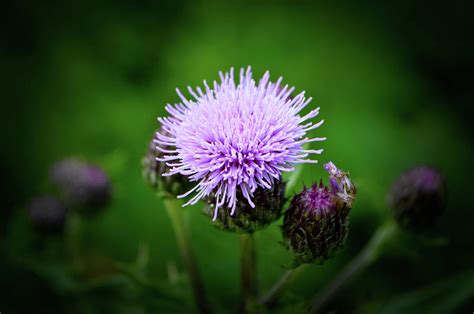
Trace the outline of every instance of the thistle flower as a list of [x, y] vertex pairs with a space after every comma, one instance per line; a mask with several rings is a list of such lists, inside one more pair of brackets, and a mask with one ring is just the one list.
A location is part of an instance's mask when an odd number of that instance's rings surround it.
[[329, 189], [321, 182], [313, 185], [309, 188], [305, 187], [301, 193], [294, 196], [290, 206], [285, 214], [282, 230], [285, 244], [295, 255], [295, 265], [316, 262], [322, 263], [343, 246], [348, 230], [348, 215], [353, 203], [355, 197], [356, 189], [350, 180], [348, 174], [340, 170], [331, 162], [325, 165], [325, 169], [329, 172], [331, 185]]
[[[281, 213], [285, 202], [285, 183], [279, 181], [275, 181], [274, 186], [271, 190], [267, 189], [259, 188], [255, 191], [253, 200], [256, 206], [253, 208], [246, 202], [240, 202], [236, 204], [237, 208], [234, 215], [230, 215], [230, 209], [224, 205], [219, 212], [215, 221], [217, 227], [224, 230], [240, 233], [252, 233], [262, 229], [281, 217]], [[210, 196], [207, 200], [208, 204], [203, 209], [204, 213], [210, 216], [214, 215], [215, 197]], [[242, 197], [239, 190], [237, 198]]]
[[162, 158], [165, 154], [157, 149], [157, 143], [156, 145], [158, 131], [166, 135], [166, 132], [162, 130], [157, 130], [154, 134], [153, 138], [150, 142], [146, 153], [142, 161], [143, 169], [143, 175], [144, 179], [155, 191], [167, 193], [174, 196], [184, 193], [192, 187], [186, 177], [178, 174], [174, 176], [161, 176], [169, 170], [169, 168], [165, 162], [161, 162], [156, 158]]
[[59, 189], [69, 207], [90, 213], [101, 209], [107, 205], [111, 197], [111, 187], [109, 179], [103, 170], [98, 167], [76, 159], [65, 159], [54, 164], [50, 170], [50, 179]]
[[193, 204], [212, 195], [215, 199], [213, 220], [217, 218], [219, 208], [224, 204], [230, 211], [230, 215], [234, 214], [237, 208], [237, 203], [244, 201], [252, 208], [256, 207], [254, 200], [257, 189], [271, 190], [276, 182], [281, 180], [281, 172], [294, 171], [294, 164], [318, 162], [306, 158], [311, 154], [320, 154], [323, 150], [309, 150], [302, 148], [305, 143], [321, 141], [326, 138], [308, 138], [307, 132], [319, 127], [323, 121], [314, 124], [308, 121], [318, 115], [319, 107], [302, 116], [300, 111], [312, 100], [305, 98], [304, 92], [289, 98], [294, 89], [281, 85], [282, 77], [274, 83], [269, 81], [269, 72], [265, 73], [262, 79], [257, 83], [253, 80], [250, 67], [245, 71], [241, 68], [239, 84], [235, 84], [233, 69], [228, 73], [220, 73], [221, 83], [214, 82], [211, 87], [204, 80], [204, 91], [197, 87], [196, 91], [188, 87], [193, 99], [189, 100], [177, 89], [178, 94], [182, 102], [173, 106], [169, 104], [165, 107], [170, 116], [158, 119], [162, 126], [163, 131], [157, 133], [157, 149], [166, 155], [156, 159], [165, 163], [171, 169], [163, 176], [181, 175], [185, 176], [196, 185], [187, 192], [177, 197], [181, 198], [196, 193], [184, 206]]
[[444, 211], [446, 204], [446, 198], [447, 192], [445, 179], [436, 169], [426, 166], [418, 166], [403, 173], [395, 180], [387, 197], [388, 203], [397, 222], [404, 227], [412, 229], [427, 227], [432, 225]]
[[29, 217], [35, 229], [41, 232], [51, 234], [57, 233], [61, 233], [64, 229], [67, 211], [67, 208], [57, 199], [51, 196], [42, 196], [44, 197], [39, 197], [32, 200], [28, 208]]

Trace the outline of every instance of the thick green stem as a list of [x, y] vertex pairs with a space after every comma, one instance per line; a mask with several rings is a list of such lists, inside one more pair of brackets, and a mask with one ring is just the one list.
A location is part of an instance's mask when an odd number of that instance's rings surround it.
[[163, 200], [173, 227], [178, 247], [183, 260], [184, 265], [188, 274], [194, 296], [195, 301], [200, 312], [203, 313], [212, 313], [211, 308], [208, 302], [204, 287], [196, 262], [195, 256], [191, 247], [188, 232], [183, 215], [183, 209], [179, 207], [179, 202], [174, 199], [166, 198]]
[[360, 252], [344, 269], [340, 274], [336, 276], [330, 284], [319, 294], [314, 298], [310, 313], [319, 313], [335, 295], [339, 292], [340, 288], [346, 284], [358, 274], [364, 270], [377, 260], [380, 255], [381, 249], [395, 234], [397, 230], [397, 225], [393, 222], [380, 226], [366, 245]]
[[256, 262], [256, 253], [254, 235], [252, 234], [242, 234], [240, 237], [241, 271], [241, 300], [239, 313], [252, 313], [255, 305], [255, 301], [258, 290]]
[[264, 305], [269, 308], [275, 306], [278, 300], [289, 285], [294, 281], [297, 276], [303, 272], [307, 265], [302, 265], [293, 269], [287, 270], [273, 286], [263, 295], [262, 295], [258, 301], [259, 304]]

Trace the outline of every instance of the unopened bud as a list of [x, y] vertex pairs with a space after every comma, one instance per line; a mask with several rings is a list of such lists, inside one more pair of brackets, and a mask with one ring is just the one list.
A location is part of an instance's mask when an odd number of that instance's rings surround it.
[[64, 204], [57, 199], [51, 196], [42, 196], [44, 197], [39, 197], [32, 200], [28, 208], [29, 216], [34, 227], [38, 231], [47, 234], [55, 234], [62, 233], [64, 229], [67, 211], [67, 209]]
[[290, 206], [285, 214], [282, 230], [286, 246], [295, 254], [295, 265], [307, 263], [321, 263], [334, 255], [343, 245], [348, 232], [348, 215], [354, 201], [356, 190], [347, 173], [337, 169], [333, 163], [325, 164], [325, 169], [329, 172], [330, 188], [326, 187], [322, 182], [315, 184], [309, 188], [305, 187], [301, 193], [294, 196]]
[[107, 175], [100, 167], [93, 165], [77, 159], [67, 159], [58, 162], [51, 167], [50, 172], [50, 181], [55, 184], [64, 198], [65, 203], [72, 209], [76, 209], [84, 213], [94, 213], [107, 206], [111, 198], [111, 185]]
[[436, 169], [426, 166], [418, 166], [407, 171], [401, 174], [394, 182], [387, 197], [389, 206], [396, 220], [401, 226], [413, 229], [428, 227], [434, 224], [445, 209], [447, 192], [445, 179]]

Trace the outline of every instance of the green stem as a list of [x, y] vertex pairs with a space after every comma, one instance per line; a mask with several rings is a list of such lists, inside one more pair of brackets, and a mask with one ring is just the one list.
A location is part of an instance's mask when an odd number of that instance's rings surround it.
[[189, 234], [185, 224], [185, 220], [183, 214], [183, 209], [179, 207], [179, 203], [176, 199], [165, 198], [164, 201], [165, 206], [173, 227], [178, 247], [185, 267], [189, 277], [195, 301], [200, 312], [203, 313], [212, 313], [211, 308], [206, 296], [205, 290], [197, 265], [194, 253], [190, 245]]
[[256, 252], [254, 235], [250, 233], [250, 234], [240, 234], [241, 274], [241, 301], [239, 313], [249, 313], [253, 312], [256, 297], [258, 290], [258, 286], [256, 272], [257, 272], [256, 265]]
[[324, 307], [337, 293], [341, 288], [358, 274], [367, 268], [379, 258], [382, 248], [397, 232], [397, 226], [393, 221], [379, 227], [366, 245], [354, 259], [346, 266], [342, 272], [337, 275], [323, 291], [314, 298], [310, 313], [319, 313]]
[[82, 233], [81, 235], [82, 222], [82, 218], [80, 214], [76, 211], [72, 211], [68, 219], [67, 226], [67, 236], [66, 241], [68, 242], [69, 252], [72, 264], [74, 270], [81, 270], [81, 241]]
[[275, 306], [278, 300], [289, 285], [294, 281], [297, 276], [303, 272], [307, 265], [305, 264], [293, 269], [287, 270], [273, 286], [262, 296], [260, 298], [258, 301], [259, 304], [264, 305], [269, 308], [271, 308]]

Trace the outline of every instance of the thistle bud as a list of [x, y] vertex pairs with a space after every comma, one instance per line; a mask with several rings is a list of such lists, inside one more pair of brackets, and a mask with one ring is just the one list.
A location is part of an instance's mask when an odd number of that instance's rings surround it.
[[63, 196], [66, 203], [70, 208], [79, 210], [85, 213], [93, 213], [105, 207], [111, 199], [111, 187], [109, 179], [103, 170], [94, 165], [88, 164], [77, 159], [66, 159], [53, 165], [50, 170], [50, 179], [57, 187]]
[[143, 177], [146, 183], [148, 183], [156, 192], [163, 192], [175, 196], [182, 194], [192, 188], [192, 184], [187, 179], [187, 178], [179, 174], [171, 176], [162, 176], [171, 169], [166, 165], [166, 162], [156, 160], [166, 155], [161, 151], [166, 150], [170, 147], [165, 147], [164, 149], [160, 149], [157, 144], [158, 136], [158, 132], [165, 133], [164, 130], [157, 130], [154, 135], [153, 139], [149, 143], [147, 151], [142, 161], [143, 171]]
[[255, 207], [251, 207], [245, 200], [240, 190], [237, 194], [238, 199], [243, 199], [243, 201], [238, 201], [236, 207], [233, 211], [226, 206], [219, 207], [217, 213], [215, 210], [216, 198], [213, 196], [207, 198], [207, 206], [203, 208], [204, 213], [210, 217], [214, 217], [214, 222], [217, 227], [224, 230], [240, 233], [252, 233], [264, 228], [276, 220], [281, 217], [282, 208], [285, 202], [285, 182], [276, 181], [271, 189], [258, 188], [254, 193], [254, 203]]
[[348, 232], [348, 215], [354, 201], [356, 190], [347, 173], [337, 169], [333, 163], [327, 163], [324, 168], [330, 173], [330, 189], [321, 182], [308, 188], [306, 186], [301, 193], [294, 196], [288, 209], [285, 214], [282, 230], [285, 244], [295, 255], [295, 265], [300, 265], [306, 263], [321, 263], [334, 255], [343, 245]]
[[32, 200], [28, 208], [28, 213], [31, 221], [35, 229], [40, 232], [47, 234], [55, 234], [62, 233], [64, 229], [67, 211], [67, 208], [57, 199], [53, 197], [49, 196], [42, 196], [44, 197], [39, 197]]
[[445, 179], [436, 169], [426, 166], [420, 166], [411, 169], [401, 174], [394, 182], [387, 197], [388, 203], [394, 217], [400, 225], [409, 229], [425, 228], [433, 225], [445, 209], [447, 192]]

